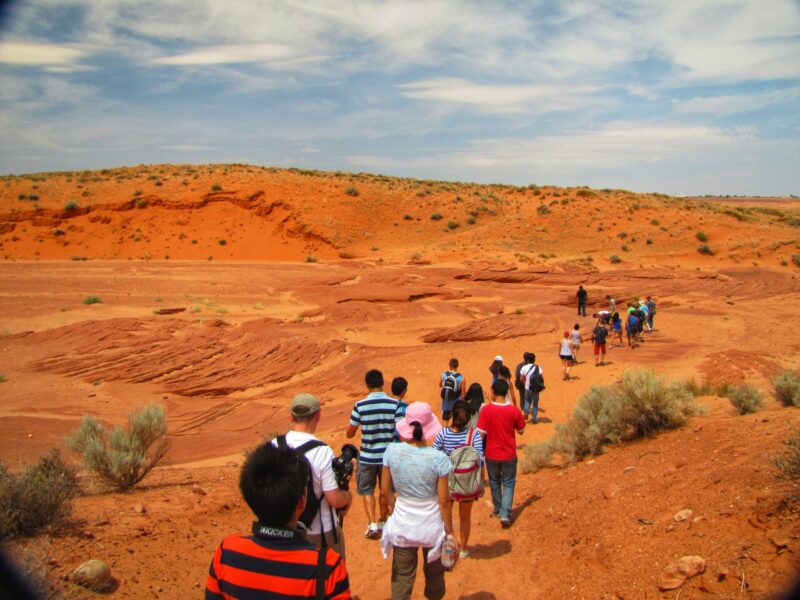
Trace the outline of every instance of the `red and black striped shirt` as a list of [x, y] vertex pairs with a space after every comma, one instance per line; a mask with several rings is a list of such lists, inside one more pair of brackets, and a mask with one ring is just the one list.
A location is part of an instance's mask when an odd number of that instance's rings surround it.
[[[253, 536], [233, 535], [226, 537], [218, 548], [210, 566], [205, 595], [206, 600], [248, 600], [253, 599], [296, 600], [317, 598], [317, 588], [319, 553], [326, 551], [316, 549], [311, 543], [287, 530], [272, 528], [277, 535], [264, 534], [263, 532]], [[328, 548], [324, 562], [324, 599], [329, 600], [349, 600], [351, 596], [347, 571], [340, 555]]]

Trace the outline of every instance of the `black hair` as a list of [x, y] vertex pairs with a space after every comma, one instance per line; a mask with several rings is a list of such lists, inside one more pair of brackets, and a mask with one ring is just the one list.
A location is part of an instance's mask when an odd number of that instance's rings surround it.
[[499, 378], [493, 382], [492, 386], [492, 390], [495, 396], [504, 397], [506, 396], [509, 390], [509, 385], [507, 380]]
[[464, 400], [458, 400], [453, 404], [452, 411], [452, 426], [457, 431], [463, 431], [468, 423], [471, 416], [471, 413], [469, 409], [469, 405]]
[[524, 352], [523, 356], [525, 363], [529, 364], [533, 363], [535, 359], [535, 355], [533, 353], [529, 352]]
[[531, 364], [535, 363], [536, 359], [536, 357], [535, 353], [530, 353], [530, 362]]
[[580, 328], [580, 324], [576, 323], [574, 326], [574, 330], [579, 330]]
[[449, 362], [449, 367], [452, 369], [458, 369], [459, 365], [459, 362], [457, 358], [451, 358]]
[[259, 521], [264, 525], [281, 527], [288, 524], [306, 491], [310, 474], [310, 466], [304, 456], [291, 449], [279, 448], [267, 441], [250, 454], [242, 467], [239, 484], [240, 490], [244, 499]]
[[368, 370], [365, 376], [365, 383], [368, 389], [372, 389], [381, 388], [384, 386], [384, 380], [383, 375], [380, 371], [376, 369]]
[[495, 378], [499, 375], [499, 371], [503, 364], [501, 360], [497, 360], [493, 361], [489, 368], [490, 371]]
[[415, 441], [422, 441], [423, 437], [423, 427], [419, 421], [413, 421], [409, 423], [413, 429], [412, 439]]
[[509, 367], [505, 365], [502, 365], [499, 370], [499, 375], [504, 378], [509, 379], [511, 378], [511, 373]]
[[391, 389], [392, 395], [398, 398], [405, 393], [408, 387], [408, 383], [406, 379], [402, 377], [395, 377], [392, 381], [391, 385]]
[[473, 409], [473, 415], [474, 413], [474, 407], [478, 406], [484, 402], [484, 394], [481, 384], [477, 383], [473, 383], [469, 386], [465, 395], [465, 400]]

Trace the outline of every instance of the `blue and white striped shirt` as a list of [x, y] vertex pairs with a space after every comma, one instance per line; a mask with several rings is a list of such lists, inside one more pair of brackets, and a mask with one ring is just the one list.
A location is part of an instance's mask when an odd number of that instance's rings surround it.
[[389, 397], [383, 392], [373, 392], [363, 399], [355, 403], [350, 418], [350, 425], [360, 428], [362, 433], [359, 461], [365, 464], [382, 465], [384, 452], [389, 443], [393, 441], [396, 422], [405, 414], [406, 403]]
[[[436, 437], [433, 443], [434, 448], [442, 451], [449, 457], [453, 450], [460, 446], [466, 445], [468, 437], [469, 429], [467, 428], [460, 432], [453, 431], [445, 426]], [[482, 434], [476, 429], [473, 437], [472, 444], [483, 459], [484, 454]]]

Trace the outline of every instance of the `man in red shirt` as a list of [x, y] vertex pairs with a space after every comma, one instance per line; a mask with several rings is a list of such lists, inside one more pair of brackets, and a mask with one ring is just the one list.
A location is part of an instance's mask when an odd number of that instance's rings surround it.
[[492, 516], [499, 516], [503, 529], [511, 526], [512, 507], [517, 466], [515, 431], [521, 435], [525, 428], [525, 421], [521, 412], [515, 405], [504, 402], [508, 389], [508, 382], [503, 379], [498, 379], [492, 384], [493, 402], [483, 407], [479, 415], [477, 427], [485, 437], [485, 458], [494, 508]]

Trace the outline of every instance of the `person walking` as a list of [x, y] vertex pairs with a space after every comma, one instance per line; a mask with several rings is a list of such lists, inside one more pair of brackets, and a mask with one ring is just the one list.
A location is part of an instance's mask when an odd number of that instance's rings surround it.
[[586, 311], [587, 299], [588, 295], [587, 292], [582, 285], [580, 285], [576, 294], [577, 302], [578, 316], [586, 317]]
[[[471, 417], [467, 403], [463, 401], [457, 401], [453, 408], [453, 422], [451, 426], [443, 428], [434, 440], [433, 447], [444, 452], [449, 458], [454, 450], [460, 447], [473, 446], [481, 458], [481, 472], [483, 468], [483, 443], [481, 433], [468, 425]], [[471, 527], [471, 514], [474, 501], [483, 495], [483, 490], [481, 486], [480, 492], [470, 497], [451, 497], [452, 502], [459, 501], [459, 520], [460, 558], [465, 558], [469, 556], [468, 545]], [[479, 480], [483, 482], [483, 474]]]
[[272, 440], [273, 444], [278, 447], [294, 449], [305, 456], [310, 466], [313, 485], [313, 496], [306, 498], [307, 509], [300, 517], [307, 529], [306, 538], [318, 548], [331, 547], [344, 558], [345, 554], [344, 538], [339, 519], [349, 509], [352, 499], [350, 491], [339, 489], [332, 467], [332, 462], [335, 457], [332, 449], [314, 436], [319, 425], [322, 411], [319, 400], [310, 393], [302, 393], [295, 396], [290, 404], [291, 426], [287, 433]]
[[276, 598], [346, 600], [351, 598], [349, 579], [343, 557], [330, 548], [316, 548], [305, 536], [303, 528], [299, 526], [299, 517], [305, 511], [308, 482], [312, 472], [307, 461], [296, 450], [279, 448], [267, 441], [250, 454], [242, 467], [239, 486], [243, 498], [257, 519], [249, 536], [233, 534], [225, 537], [215, 552], [208, 571], [205, 592], [205, 600], [223, 600], [235, 598]]
[[384, 382], [383, 374], [374, 368], [365, 374], [365, 383], [369, 393], [365, 398], [355, 403], [350, 416], [350, 424], [346, 432], [347, 438], [353, 438], [360, 428], [361, 434], [360, 452], [356, 472], [356, 493], [363, 498], [364, 507], [368, 518], [368, 526], [364, 535], [369, 539], [379, 538], [388, 514], [388, 507], [383, 496], [379, 496], [379, 511], [376, 519], [376, 504], [374, 492], [382, 471], [383, 455], [387, 447], [393, 440], [396, 422], [401, 418], [406, 408], [406, 403], [388, 396], [383, 392]]
[[[598, 325], [592, 333], [592, 339], [594, 346], [595, 366], [603, 365], [605, 361], [606, 351], [606, 343], [608, 332], [607, 327]], [[620, 341], [621, 339], [621, 331], [620, 333]], [[618, 316], [616, 321], [619, 321]]]
[[573, 329], [570, 333], [572, 345], [573, 362], [576, 366], [578, 363], [578, 352], [581, 346], [582, 338], [580, 331], [580, 325], [576, 322]]
[[525, 421], [520, 410], [516, 406], [505, 404], [505, 397], [508, 392], [508, 382], [498, 379], [492, 386], [493, 402], [484, 406], [480, 413], [477, 428], [485, 437], [485, 458], [494, 509], [492, 513], [492, 517], [499, 517], [503, 528], [510, 528], [512, 521], [512, 510], [517, 467], [516, 443], [514, 432], [520, 435], [524, 433]]
[[513, 383], [510, 370], [507, 366], [503, 365], [500, 369], [499, 374], [499, 378], [505, 381], [509, 384], [508, 387], [508, 392], [506, 396], [506, 403], [511, 404], [518, 406], [516, 391]]
[[470, 385], [466, 393], [464, 401], [466, 402], [471, 416], [468, 427], [476, 427], [479, 413], [484, 405], [485, 400], [482, 386], [477, 382]]
[[446, 425], [450, 420], [452, 416], [452, 406], [458, 400], [463, 398], [466, 392], [466, 381], [463, 374], [458, 372], [459, 362], [457, 358], [451, 358], [449, 362], [449, 369], [442, 373], [439, 382], [441, 402], [442, 418], [442, 422]]
[[500, 370], [503, 365], [503, 358], [501, 355], [497, 355], [489, 366], [489, 370], [492, 376], [490, 387], [500, 376]]
[[656, 313], [656, 302], [649, 294], [646, 298], [646, 302], [648, 309], [648, 324], [651, 332], [654, 330], [653, 324], [653, 320]]
[[561, 360], [563, 373], [563, 379], [566, 381], [570, 379], [569, 373], [573, 362], [573, 354], [571, 337], [568, 331], [563, 331], [563, 337], [560, 342], [559, 356]]
[[530, 424], [538, 424], [539, 397], [540, 393], [544, 388], [544, 382], [541, 367], [535, 363], [536, 357], [534, 353], [528, 352], [526, 359], [528, 362], [523, 369], [522, 376], [524, 378], [525, 392], [523, 406], [523, 416], [526, 421], [531, 414]]
[[414, 402], [408, 406], [404, 417], [398, 421], [396, 427], [402, 443], [391, 444], [384, 453], [381, 491], [391, 509], [391, 514], [384, 528], [380, 546], [385, 560], [392, 553], [391, 587], [393, 600], [406, 600], [411, 598], [417, 568], [419, 549], [422, 548], [423, 570], [425, 577], [424, 596], [431, 600], [439, 600], [445, 596], [445, 569], [440, 558], [445, 537], [453, 534], [452, 504], [448, 487], [448, 478], [452, 465], [445, 454], [428, 446], [428, 442], [436, 438], [442, 427], [428, 404], [423, 402]]

